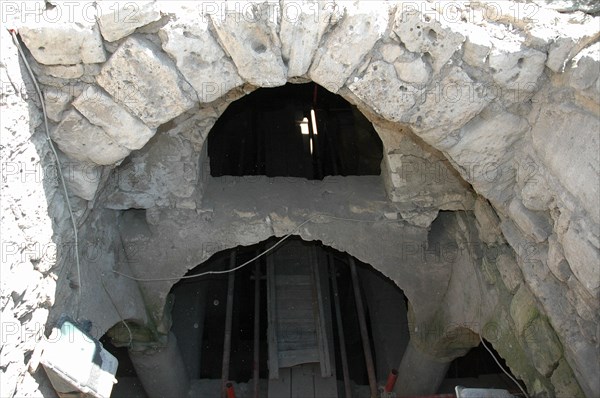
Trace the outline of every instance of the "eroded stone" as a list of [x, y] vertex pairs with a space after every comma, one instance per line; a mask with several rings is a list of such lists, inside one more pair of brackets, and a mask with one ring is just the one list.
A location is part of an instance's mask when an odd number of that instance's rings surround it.
[[277, 34], [279, 9], [278, 4], [264, 2], [266, 3], [249, 3], [248, 7], [239, 8], [234, 4], [225, 3], [223, 8], [228, 9], [220, 13], [211, 13], [210, 16], [220, 41], [233, 60], [241, 77], [253, 85], [264, 87], [272, 87], [284, 85], [287, 80], [287, 69], [284, 64], [281, 55], [281, 44]]
[[94, 86], [90, 86], [73, 102], [73, 106], [91, 122], [95, 125], [103, 128], [107, 135], [111, 137], [117, 144], [130, 150], [136, 150], [142, 148], [154, 134], [155, 130], [149, 128], [143, 123], [115, 102], [111, 97], [101, 90]]
[[51, 134], [52, 139], [56, 142], [61, 150], [70, 157], [77, 160], [94, 163], [100, 165], [111, 165], [116, 163], [125, 158], [130, 152], [129, 150], [120, 146], [109, 137], [103, 129], [92, 124], [76, 110], [71, 110], [65, 116], [61, 122]]
[[114, 101], [122, 105], [143, 121], [147, 126], [153, 129], [186, 111], [192, 108], [196, 104], [197, 97], [192, 87], [180, 75], [172, 60], [151, 42], [142, 38], [134, 37], [129, 37], [118, 49], [104, 66], [97, 78], [98, 83], [113, 97]]
[[98, 10], [98, 22], [101, 33], [105, 40], [112, 42], [120, 39], [134, 32], [136, 28], [143, 26], [155, 21], [159, 20], [161, 16], [155, 5], [155, 1], [118, 2], [98, 1], [96, 6]]
[[230, 90], [243, 84], [243, 81], [239, 75], [235, 66], [209, 31], [209, 26], [207, 18], [201, 14], [197, 7], [190, 7], [190, 9], [184, 9], [180, 17], [171, 21], [159, 31], [163, 48], [176, 62], [179, 70], [195, 90], [201, 102], [211, 102], [223, 96]]

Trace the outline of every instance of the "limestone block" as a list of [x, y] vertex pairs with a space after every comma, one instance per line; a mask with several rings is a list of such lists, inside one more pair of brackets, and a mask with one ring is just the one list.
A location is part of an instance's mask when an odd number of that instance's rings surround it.
[[537, 81], [542, 73], [545, 66], [546, 54], [536, 50], [522, 47], [520, 43], [516, 42], [495, 40], [493, 48], [488, 57], [488, 64], [492, 71], [492, 76], [495, 82], [501, 87], [513, 90], [534, 91], [537, 86]]
[[556, 235], [552, 234], [548, 239], [548, 260], [547, 264], [552, 273], [556, 278], [562, 282], [566, 282], [572, 275], [572, 273], [568, 263], [565, 258], [562, 247], [558, 241]]
[[505, 285], [510, 292], [514, 292], [521, 284], [523, 280], [522, 274], [518, 265], [513, 255], [509, 253], [501, 253], [496, 259], [495, 264], [500, 274]]
[[95, 86], [90, 86], [77, 98], [73, 102], [73, 106], [91, 122], [95, 125], [103, 128], [107, 135], [119, 145], [130, 150], [136, 150], [142, 148], [154, 134], [155, 130], [149, 128], [143, 123], [118, 104], [107, 94]]
[[277, 34], [278, 24], [279, 3], [246, 3], [241, 8], [239, 3], [224, 3], [225, 10], [221, 13], [211, 13], [210, 16], [220, 41], [233, 60], [241, 77], [253, 85], [261, 87], [272, 87], [284, 85], [287, 80], [287, 71], [281, 56], [281, 44]]
[[348, 2], [341, 2], [336, 5], [344, 8], [339, 10], [342, 18], [328, 34], [324, 42], [318, 49], [308, 74], [310, 78], [330, 91], [337, 92], [385, 32], [389, 19], [389, 3], [378, 1], [369, 1], [356, 4]]
[[287, 63], [288, 69], [288, 76], [293, 77], [302, 76], [306, 74], [312, 62], [320, 41], [326, 29], [328, 29], [333, 22], [332, 17], [336, 10], [332, 3], [328, 4], [311, 0], [303, 0], [299, 2], [291, 0], [285, 0], [282, 2], [281, 19], [281, 24], [279, 35], [281, 42], [281, 51], [283, 60]]
[[557, 363], [562, 357], [562, 347], [554, 331], [545, 318], [538, 317], [529, 325], [525, 331], [525, 340], [526, 344], [525, 349], [528, 353], [536, 369], [545, 377], [549, 377], [552, 372], [555, 368]]
[[501, 230], [499, 229], [500, 221], [497, 215], [489, 203], [482, 197], [478, 196], [474, 205], [474, 212], [476, 219], [476, 224], [480, 239], [487, 244], [493, 244], [503, 242]]
[[[422, 14], [422, 12], [436, 13], [433, 9], [416, 11], [403, 6], [400, 11], [397, 13], [393, 31], [404, 44], [409, 51], [420, 53], [429, 53], [432, 58], [432, 66], [434, 73], [438, 73], [448, 62], [452, 56], [462, 45], [466, 38], [461, 33], [452, 30], [453, 24], [445, 22], [445, 18], [441, 16], [437, 18]], [[423, 7], [427, 6], [423, 1]]]
[[152, 43], [145, 39], [134, 37], [128, 37], [104, 66], [97, 78], [98, 84], [104, 88], [113, 98], [118, 103], [124, 106], [151, 128], [156, 128], [160, 125], [170, 120], [193, 107], [197, 98], [193, 88], [182, 78], [172, 60]]
[[[51, 16], [39, 16], [26, 21], [23, 25], [18, 28], [19, 35], [33, 56], [39, 63], [47, 65], [72, 65], [82, 63], [100, 63], [106, 61], [106, 55], [99, 30], [94, 19], [95, 15], [94, 8], [77, 3], [78, 7], [70, 12], [64, 9], [60, 9]], [[86, 7], [84, 16], [82, 7]]]
[[583, 90], [592, 86], [599, 79], [600, 63], [600, 42], [597, 42], [577, 54], [573, 59], [570, 72], [570, 85], [577, 90]]
[[83, 64], [76, 64], [74, 65], [65, 65], [43, 66], [41, 68], [42, 71], [47, 74], [54, 77], [66, 79], [75, 79], [81, 77], [84, 73], [84, 69]]
[[423, 60], [423, 58], [416, 58], [415, 60], [408, 62], [402, 62], [398, 61], [394, 63], [394, 67], [396, 72], [399, 79], [411, 83], [417, 83], [422, 84], [426, 83], [429, 79], [431, 75], [431, 69], [428, 63]]
[[65, 116], [56, 129], [51, 132], [51, 137], [58, 145], [63, 152], [70, 157], [85, 162], [91, 162], [100, 165], [110, 165], [116, 163], [124, 158], [129, 154], [129, 150], [120, 146], [116, 143], [105, 133], [103, 129], [92, 124], [76, 110], [71, 110]]
[[175, 60], [179, 70], [195, 90], [201, 102], [211, 102], [226, 94], [230, 90], [243, 84], [243, 80], [239, 76], [235, 66], [212, 35], [209, 29], [208, 20], [201, 15], [195, 7], [190, 6], [190, 9], [184, 9], [180, 17], [175, 17], [158, 32], [162, 42], [162, 48]]
[[[418, 100], [420, 104], [415, 113], [410, 116], [411, 121], [415, 129], [424, 140], [437, 147], [449, 133], [463, 126], [486, 107], [490, 99], [482, 95], [478, 86], [463, 70], [453, 66], [441, 80], [430, 83], [428, 87], [422, 89]], [[446, 150], [446, 145], [442, 145], [442, 149]], [[454, 142], [446, 144], [450, 147]]]
[[515, 324], [515, 329], [518, 335], [523, 336], [527, 328], [532, 324], [533, 320], [539, 316], [539, 312], [535, 298], [528, 288], [524, 285], [522, 285], [513, 297], [510, 306], [510, 314]]
[[497, 113], [486, 111], [475, 117], [460, 130], [459, 138], [456, 144], [446, 150], [453, 160], [464, 168], [463, 177], [473, 185], [478, 192], [492, 202], [504, 202], [513, 195], [513, 189], [515, 174], [514, 166], [511, 162], [515, 152], [515, 146], [522, 138], [528, 127], [526, 120], [508, 112]]
[[550, 379], [555, 390], [555, 397], [580, 397], [584, 395], [580, 388], [570, 367], [564, 358], [559, 360], [557, 368], [554, 371]]
[[71, 102], [72, 96], [69, 94], [57, 88], [51, 87], [43, 89], [43, 93], [45, 102], [46, 112], [49, 119], [56, 122], [60, 122], [62, 120], [62, 116], [63, 112]]
[[578, 200], [582, 210], [586, 211], [592, 222], [600, 223], [600, 210], [597, 204], [597, 199], [600, 195], [600, 186], [591, 182], [596, 181], [600, 172], [600, 153], [597, 149], [598, 135], [600, 128], [600, 120], [595, 116], [571, 103], [567, 102], [562, 104], [544, 103], [540, 105], [539, 114], [531, 132], [533, 146], [535, 151], [551, 175], [555, 176], [563, 187]]
[[527, 209], [518, 198], [513, 198], [508, 209], [509, 214], [518, 227], [537, 242], [542, 242], [546, 240], [550, 234], [552, 230], [551, 226], [548, 221], [548, 217], [545, 217], [543, 213], [539, 212], [534, 212]]
[[401, 81], [397, 77], [396, 72], [393, 66], [382, 61], [376, 61], [369, 65], [362, 78], [356, 79], [349, 85], [349, 89], [360, 99], [371, 106], [373, 110], [388, 120], [400, 122], [408, 111], [415, 105], [417, 97], [419, 93], [418, 89], [414, 86]]
[[572, 272], [593, 297], [596, 297], [600, 291], [600, 267], [597, 265], [600, 264], [600, 254], [598, 248], [594, 247], [583, 235], [582, 232], [571, 223], [566, 233], [560, 237], [565, 256], [570, 266]]
[[120, 39], [134, 32], [136, 28], [146, 25], [161, 18], [160, 12], [155, 8], [155, 1], [116, 2], [110, 1], [98, 1], [96, 6], [98, 11], [98, 22], [101, 33], [105, 40], [112, 42]]

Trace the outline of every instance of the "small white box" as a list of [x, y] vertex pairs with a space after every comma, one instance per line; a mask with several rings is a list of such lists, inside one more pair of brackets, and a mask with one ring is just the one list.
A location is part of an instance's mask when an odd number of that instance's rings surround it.
[[78, 328], [75, 324], [68, 320], [64, 320], [59, 329], [54, 328], [50, 338], [46, 341], [40, 361], [57, 393], [61, 398], [74, 397], [81, 397], [83, 392], [83, 397], [106, 398], [110, 397], [113, 386], [116, 382], [115, 376], [118, 365], [117, 359], [104, 349], [98, 341]]

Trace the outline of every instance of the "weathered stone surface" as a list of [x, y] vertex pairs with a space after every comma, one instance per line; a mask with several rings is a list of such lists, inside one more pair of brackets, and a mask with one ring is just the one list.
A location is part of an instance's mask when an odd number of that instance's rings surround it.
[[126, 208], [130, 207], [147, 208], [155, 206], [174, 206], [179, 198], [190, 198], [195, 191], [200, 175], [198, 161], [199, 154], [193, 152], [191, 144], [180, 136], [174, 136], [164, 133], [156, 135], [142, 150], [132, 154], [131, 161], [119, 171], [118, 189], [108, 200], [111, 208]]
[[501, 231], [499, 227], [500, 221], [497, 215], [489, 203], [481, 197], [477, 197], [474, 206], [474, 212], [476, 219], [476, 223], [478, 230], [480, 239], [487, 244], [495, 244], [503, 241]]
[[74, 65], [62, 65], [48, 66], [42, 67], [42, 70], [49, 75], [55, 77], [66, 79], [75, 79], [80, 77], [84, 74], [84, 69], [83, 64], [76, 64]]
[[410, 117], [411, 124], [424, 140], [440, 149], [445, 150], [456, 142], [456, 137], [448, 137], [451, 132], [463, 126], [486, 107], [491, 99], [486, 96], [480, 86], [469, 77], [461, 68], [452, 67], [440, 81], [434, 82], [421, 90], [419, 99], [420, 103], [415, 112]]
[[541, 74], [544, 68], [546, 59], [546, 54], [533, 49], [523, 48], [521, 43], [504, 40], [502, 41], [494, 41], [494, 46], [489, 56], [488, 62], [491, 69], [494, 81], [501, 87], [514, 90], [533, 91], [537, 86], [537, 81]]
[[82, 63], [97, 63], [106, 61], [106, 56], [99, 30], [94, 20], [93, 8], [84, 18], [81, 13], [82, 9], [78, 7], [77, 11], [60, 10], [51, 17], [39, 16], [30, 20], [18, 28], [19, 35], [33, 56], [39, 63], [47, 65], [70, 65]]
[[517, 334], [522, 336], [525, 334], [526, 330], [539, 315], [539, 311], [536, 300], [535, 298], [527, 287], [523, 285], [517, 291], [512, 300], [510, 307], [510, 314], [515, 324]]
[[545, 377], [549, 377], [557, 365], [562, 356], [562, 347], [554, 331], [548, 323], [546, 319], [538, 317], [529, 325], [525, 331], [525, 341], [526, 345], [525, 349], [529, 352], [531, 360], [538, 371]]
[[[384, 179], [391, 200], [402, 204], [400, 211], [404, 218], [410, 219], [411, 223], [422, 226], [429, 226], [437, 215], [438, 210], [467, 209], [472, 207], [473, 196], [468, 186], [441, 153], [416, 140], [410, 133], [375, 125], [376, 129], [384, 142], [384, 158], [382, 164]], [[421, 212], [425, 214], [416, 214]]]
[[281, 25], [279, 35], [281, 42], [281, 52], [283, 60], [288, 65], [288, 78], [306, 75], [312, 62], [320, 41], [324, 33], [336, 19], [334, 2], [328, 4], [311, 0], [303, 0], [299, 2], [291, 0], [283, 0], [282, 5]]
[[511, 218], [523, 232], [527, 234], [537, 242], [542, 242], [547, 239], [551, 232], [551, 226], [548, 221], [548, 217], [541, 213], [534, 212], [527, 209], [518, 198], [514, 198], [511, 202], [508, 209]]
[[107, 135], [119, 145], [130, 150], [136, 150], [142, 148], [154, 134], [155, 130], [149, 128], [138, 119], [132, 115], [114, 101], [111, 97], [101, 90], [94, 86], [90, 86], [77, 98], [73, 102], [73, 106], [91, 122], [95, 125], [103, 128]]
[[102, 168], [103, 167], [93, 163], [74, 161], [63, 156], [61, 158], [61, 163], [63, 174], [69, 193], [88, 201], [93, 199], [98, 188], [101, 178]]
[[[447, 150], [452, 159], [464, 168], [462, 172], [464, 178], [471, 183], [478, 192], [483, 195], [495, 205], [502, 203], [513, 196], [513, 188], [516, 169], [511, 161], [514, 155], [516, 144], [523, 136], [528, 127], [527, 120], [510, 113], [483, 112], [461, 128], [459, 135], [458, 142]], [[446, 118], [450, 118], [451, 113], [448, 111]]]
[[436, 18], [425, 14], [429, 13], [437, 14], [433, 4], [420, 3], [421, 7], [418, 12], [408, 7], [401, 7], [399, 11], [396, 15], [396, 20], [393, 29], [394, 32], [409, 51], [420, 53], [430, 53], [432, 60], [432, 66], [434, 73], [438, 73], [448, 62], [452, 56], [461, 46], [466, 38], [460, 33], [456, 32], [451, 29], [453, 23], [444, 23], [447, 19], [438, 14]]
[[61, 90], [56, 88], [51, 87], [44, 89], [44, 95], [46, 110], [47, 115], [49, 119], [56, 122], [60, 122], [62, 118], [63, 111], [67, 108], [71, 101], [72, 97], [71, 95]]
[[396, 61], [394, 65], [395, 70], [399, 79], [411, 83], [423, 84], [427, 83], [431, 75], [431, 69], [428, 62], [424, 61], [422, 56], [411, 61], [406, 62]]
[[[143, 121], [148, 127], [155, 128], [193, 107], [197, 98], [193, 89], [179, 74], [173, 62], [153, 44], [147, 40], [135, 37], [129, 37], [118, 49], [103, 67], [101, 72], [97, 77], [98, 84], [104, 88], [113, 98], [118, 103], [122, 105]], [[160, 83], [160, 90], [155, 86]]]
[[571, 69], [572, 71], [569, 82], [572, 87], [578, 90], [584, 90], [592, 86], [599, 78], [598, 70], [600, 70], [600, 41], [583, 50], [574, 57], [572, 62]]
[[247, 3], [247, 6], [240, 8], [238, 3], [224, 3], [221, 12], [209, 14], [220, 41], [233, 60], [241, 77], [251, 84], [263, 87], [273, 87], [283, 85], [287, 80], [287, 69], [283, 62], [281, 55], [281, 44], [277, 34], [278, 23], [279, 3]]
[[579, 386], [575, 378], [571, 369], [565, 359], [560, 359], [557, 367], [552, 374], [551, 381], [555, 391], [556, 397], [580, 397], [584, 395]]
[[575, 225], [571, 224], [568, 230], [561, 238], [561, 242], [564, 250], [564, 254], [569, 264], [572, 271], [580, 282], [589, 292], [593, 297], [597, 297], [600, 292], [600, 267], [597, 265], [600, 264], [600, 255], [599, 250], [583, 237], [580, 231], [578, 231]]
[[162, 47], [176, 62], [179, 70], [195, 90], [201, 102], [211, 102], [219, 98], [232, 89], [243, 84], [243, 80], [239, 76], [235, 66], [212, 35], [209, 29], [208, 19], [202, 16], [198, 7], [191, 6], [182, 10], [183, 15], [171, 21], [159, 31], [162, 42]]
[[155, 1], [118, 2], [98, 1], [96, 6], [98, 10], [98, 22], [101, 33], [105, 40], [112, 42], [122, 38], [134, 32], [136, 28], [143, 26], [158, 20], [161, 16], [155, 5]]
[[562, 247], [558, 241], [556, 235], [552, 234], [548, 239], [548, 261], [547, 265], [555, 277], [562, 282], [566, 282], [572, 275], [571, 269], [564, 256]]
[[398, 79], [395, 70], [393, 66], [382, 61], [377, 61], [370, 64], [362, 78], [356, 79], [349, 85], [349, 89], [360, 99], [371, 106], [373, 110], [384, 117], [388, 120], [399, 122], [403, 121], [407, 112], [415, 105], [417, 96], [419, 92], [417, 88], [412, 85], [403, 82]]
[[500, 253], [496, 259], [495, 264], [503, 280], [505, 285], [511, 293], [516, 291], [516, 290], [521, 284], [523, 280], [522, 274], [517, 263], [516, 262], [513, 253]]
[[370, 2], [361, 2], [356, 5], [348, 2], [339, 3], [339, 11], [342, 17], [333, 30], [329, 32], [325, 41], [317, 51], [308, 74], [310, 78], [330, 91], [337, 92], [352, 73], [359, 65], [365, 56], [373, 47], [376, 42], [381, 38], [387, 27], [389, 17], [386, 12], [390, 6], [388, 2], [374, 1]]
[[93, 125], [78, 112], [75, 110], [71, 110], [65, 116], [61, 122], [51, 134], [52, 138], [63, 152], [74, 159], [86, 162], [91, 162], [100, 165], [110, 165], [116, 163], [124, 158], [129, 154], [129, 150], [120, 146], [111, 139], [102, 128]]
[[539, 113], [533, 113], [537, 116], [531, 132], [534, 149], [549, 172], [556, 177], [568, 192], [579, 199], [581, 208], [585, 210], [595, 223], [600, 223], [600, 209], [597, 205], [597, 199], [600, 194], [600, 185], [588, 182], [596, 181], [600, 171], [600, 153], [597, 149], [598, 143], [598, 131], [600, 131], [600, 120], [597, 115], [593, 115], [571, 103], [567, 102], [558, 104], [540, 104]]

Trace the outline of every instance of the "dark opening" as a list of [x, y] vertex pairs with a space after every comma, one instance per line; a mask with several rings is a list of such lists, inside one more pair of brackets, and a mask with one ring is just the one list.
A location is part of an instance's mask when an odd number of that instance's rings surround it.
[[342, 98], [313, 83], [303, 84], [289, 84], [275, 88], [262, 88], [232, 103], [216, 122], [208, 136], [208, 155], [210, 159], [211, 175], [215, 177], [228, 175], [233, 176], [264, 175], [271, 177], [301, 177], [309, 179], [320, 179], [332, 175], [380, 175], [383, 145], [372, 125], [355, 107]]
[[[185, 279], [175, 284], [171, 291], [174, 296], [173, 317], [173, 330], [180, 345], [187, 347], [182, 352], [187, 369], [192, 379], [220, 379], [221, 375], [225, 328], [228, 274], [203, 276], [197, 279]], [[293, 236], [275, 250], [285, 250], [295, 258], [298, 251], [314, 248], [320, 260], [316, 261], [327, 277], [328, 304], [331, 315], [332, 362], [336, 378], [341, 381], [343, 376], [334, 301], [332, 297], [333, 292], [329, 270], [332, 261], [335, 265], [350, 377], [357, 385], [368, 385], [368, 380], [349, 266], [348, 255], [314, 242], [305, 242]], [[255, 262], [235, 272], [230, 370], [229, 379], [242, 383], [251, 382], [253, 369], [253, 349]], [[258, 260], [261, 272], [260, 293], [260, 350], [259, 373], [261, 379], [269, 379], [268, 361], [269, 357], [267, 281], [267, 261], [266, 256]], [[212, 270], [224, 270], [229, 268], [230, 254], [235, 249], [236, 265], [251, 259], [278, 240], [272, 238], [259, 244], [219, 252], [202, 264], [190, 271], [188, 276]], [[372, 322], [369, 305], [371, 299], [368, 286], [361, 280], [361, 287], [371, 345], [375, 347], [374, 330], [378, 325]], [[396, 335], [397, 340], [402, 342], [402, 352], [408, 341], [407, 322], [405, 312], [397, 326], [403, 338]], [[355, 260], [359, 276], [368, 273], [377, 273], [372, 279], [377, 284], [380, 277], [386, 279], [369, 265]], [[390, 281], [390, 287], [397, 290], [403, 303], [405, 298], [400, 289]], [[377, 364], [377, 351], [373, 349], [374, 360]], [[296, 289], [298, 285], [290, 285], [290, 289]], [[387, 375], [388, 369], [382, 371]]]
[[[515, 396], [521, 396], [522, 393], [510, 378], [505, 374], [482, 344], [470, 350], [467, 354], [452, 361], [446, 375], [446, 379], [440, 388], [440, 392], [454, 392], [454, 386], [458, 385], [471, 388], [492, 388], [505, 389]], [[521, 386], [525, 389], [524, 383], [513, 375], [503, 359], [488, 341], [485, 341], [486, 345], [492, 352], [500, 364], [514, 379], [519, 381]]]

